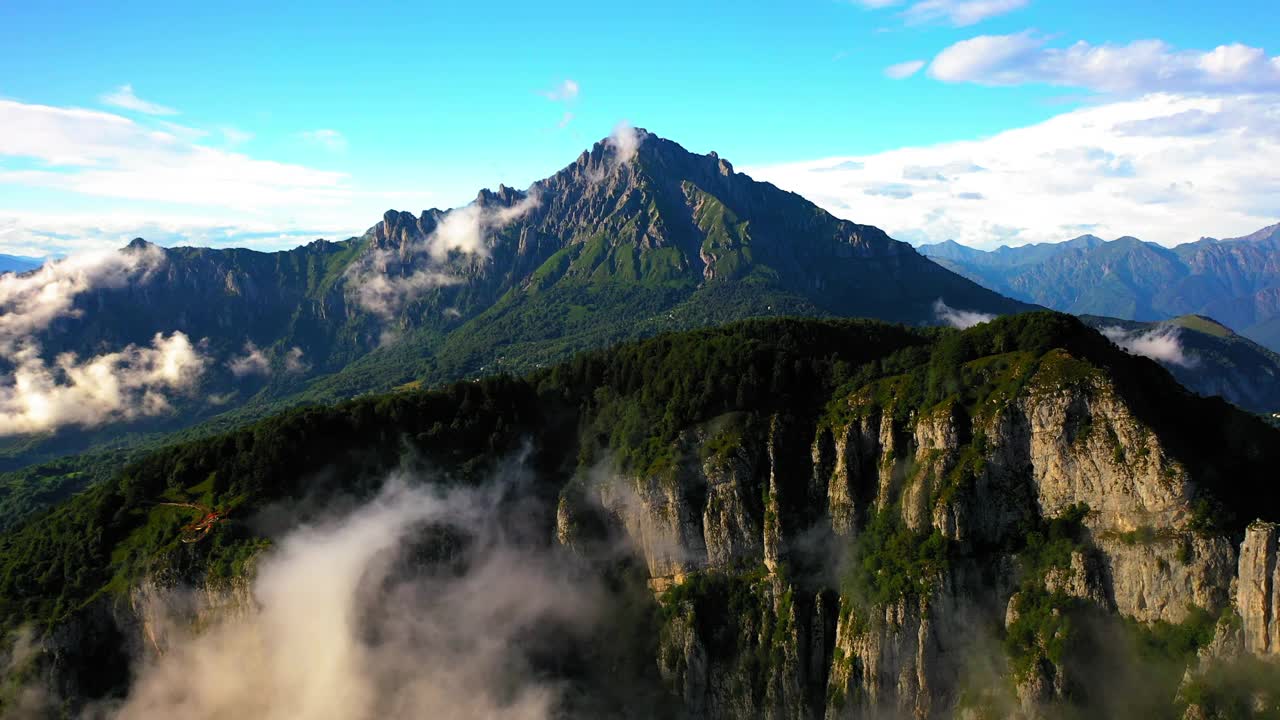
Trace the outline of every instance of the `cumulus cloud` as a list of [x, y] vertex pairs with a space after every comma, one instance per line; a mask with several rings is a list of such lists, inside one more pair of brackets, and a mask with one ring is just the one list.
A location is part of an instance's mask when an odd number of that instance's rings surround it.
[[[918, 243], [954, 240], [971, 246], [992, 247], [1008, 242], [1054, 242], [1077, 236], [1083, 229], [1103, 237], [1130, 235], [1168, 245], [1195, 240], [1202, 236], [1239, 237], [1275, 222], [1280, 185], [1273, 170], [1280, 162], [1280, 107], [1268, 96], [1247, 95], [1222, 97], [1158, 94], [1066, 111], [1043, 122], [975, 140], [897, 149], [866, 156], [822, 158], [800, 163], [744, 168], [745, 173], [801, 194], [840, 217], [885, 228], [892, 236]], [[1168, 197], [1178, 193], [1178, 213], [1150, 201]]]
[[51, 366], [40, 356], [36, 345], [26, 345], [6, 358], [14, 364], [14, 369], [0, 386], [0, 436], [45, 432], [69, 425], [92, 427], [109, 422], [162, 414], [170, 409], [169, 396], [174, 393], [187, 391], [194, 387], [204, 369], [204, 359], [184, 333], [176, 332], [167, 337], [157, 333], [149, 347], [129, 346], [120, 351], [99, 355], [83, 361], [73, 353], [60, 354]]
[[246, 341], [243, 350], [243, 354], [232, 357], [227, 363], [228, 367], [235, 376], [242, 377], [254, 375], [267, 375], [270, 371], [270, 362], [264, 352], [251, 341]]
[[172, 108], [144, 100], [137, 96], [131, 84], [125, 84], [105, 94], [100, 98], [102, 102], [108, 105], [151, 115], [175, 115], [179, 112]]
[[915, 74], [924, 67], [926, 61], [920, 60], [913, 60], [891, 65], [884, 70], [886, 76], [895, 79], [904, 79]]
[[994, 319], [996, 315], [952, 308], [940, 298], [933, 305], [935, 316], [940, 323], [959, 329], [966, 329], [982, 323], [988, 322]]
[[1013, 85], [1035, 83], [1081, 88], [1110, 93], [1186, 92], [1238, 93], [1280, 91], [1280, 57], [1268, 57], [1265, 50], [1240, 44], [1223, 45], [1208, 51], [1176, 49], [1159, 40], [1139, 40], [1126, 45], [1094, 45], [1081, 41], [1064, 48], [1047, 47], [1049, 39], [1029, 31], [1014, 34], [977, 36], [951, 45], [936, 56], [928, 68], [930, 76], [946, 82], [970, 82], [991, 85]]
[[307, 141], [320, 146], [331, 151], [345, 151], [348, 145], [347, 140], [341, 132], [333, 129], [317, 129], [313, 130], [303, 131], [300, 135]]
[[[533, 670], [531, 657], [539, 647], [559, 646], [588, 631], [600, 619], [601, 589], [559, 556], [500, 524], [502, 495], [497, 487], [449, 491], [410, 488], [394, 480], [375, 501], [342, 517], [301, 527], [280, 540], [258, 563], [250, 600], [214, 609], [207, 631], [190, 636], [192, 600], [173, 593], [151, 595], [145, 611], [163, 631], [152, 638], [157, 651], [138, 671], [130, 694], [114, 715], [117, 720], [248, 718], [309, 718], [315, 720], [359, 720], [444, 717], [538, 720], [556, 717], [562, 689]], [[451, 538], [456, 551], [447, 561], [432, 563], [413, 551], [428, 536]]]
[[1131, 331], [1114, 326], [1100, 328], [1100, 332], [1117, 345], [1129, 353], [1147, 357], [1163, 364], [1190, 368], [1198, 365], [1198, 359], [1186, 353], [1180, 339], [1180, 330], [1175, 326], [1166, 326], [1162, 325], [1148, 330]]

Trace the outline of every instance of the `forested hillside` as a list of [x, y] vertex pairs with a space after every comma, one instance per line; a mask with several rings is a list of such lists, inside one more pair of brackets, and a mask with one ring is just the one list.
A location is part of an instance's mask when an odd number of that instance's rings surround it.
[[[391, 473], [434, 488], [505, 488], [488, 513], [528, 552], [604, 587], [595, 601], [614, 620], [550, 638], [529, 628], [534, 648], [519, 661], [521, 682], [552, 679], [561, 708], [593, 717], [646, 716], [618, 687], [670, 704], [670, 715], [836, 717], [849, 708], [928, 718], [970, 707], [1000, 716], [1071, 711], [1173, 718], [1192, 705], [1212, 709], [1252, 695], [1276, 703], [1275, 686], [1244, 671], [1274, 634], [1258, 607], [1275, 601], [1247, 558], [1274, 538], [1254, 519], [1280, 520], [1277, 431], [1220, 400], [1195, 397], [1152, 361], [1127, 354], [1073, 317], [1032, 312], [959, 332], [852, 321], [762, 320], [660, 337], [586, 354], [522, 378], [502, 376], [288, 412], [233, 432], [160, 450], [65, 504], [0, 535], [0, 598], [5, 628], [34, 627], [39, 650], [13, 679], [49, 684], [70, 710], [93, 698], [129, 694], [128, 648], [162, 662], [164, 642], [142, 598], [195, 587], [203, 594], [184, 622], [216, 623], [227, 606], [251, 613], [255, 569], [280, 566], [281, 538], [339, 508], [373, 497]], [[427, 527], [395, 573], [444, 564], [467, 578], [469, 541]], [[1135, 695], [1088, 679], [1101, 660], [1121, 679], [1143, 673], [1144, 691]], [[607, 666], [622, 673], [611, 683], [592, 669]], [[602, 637], [650, 638], [610, 646]], [[1261, 593], [1231, 595], [1233, 582]], [[966, 648], [989, 647], [976, 664]]]

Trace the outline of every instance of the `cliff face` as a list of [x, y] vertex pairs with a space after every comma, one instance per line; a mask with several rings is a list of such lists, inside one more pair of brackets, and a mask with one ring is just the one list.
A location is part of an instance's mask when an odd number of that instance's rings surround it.
[[1277, 525], [1273, 523], [1256, 523], [1248, 528], [1239, 556], [1239, 581], [1237, 601], [1238, 612], [1243, 621], [1243, 635], [1245, 647], [1251, 652], [1262, 655], [1280, 655], [1280, 565], [1277, 561], [1280, 544]]
[[[912, 718], [950, 717], [958, 709], [991, 709], [1034, 718], [1053, 704], [1088, 699], [1089, 667], [1072, 656], [1071, 643], [1099, 641], [1068, 636], [1053, 618], [1120, 617], [1144, 627], [1181, 626], [1195, 613], [1230, 613], [1238, 571], [1238, 609], [1246, 647], [1254, 654], [1279, 653], [1280, 634], [1276, 527], [1265, 523], [1250, 527], [1239, 553], [1229, 537], [1197, 529], [1196, 482], [1155, 432], [1136, 417], [1109, 378], [1057, 350], [1018, 388], [996, 391], [976, 408], [950, 402], [903, 414], [891, 393], [875, 402], [873, 387], [833, 401], [840, 418], [817, 424], [807, 442], [799, 434], [802, 427], [779, 415], [748, 424], [727, 442], [705, 427], [689, 433], [677, 445], [682, 461], [663, 476], [618, 476], [593, 486], [600, 503], [643, 553], [653, 591], [668, 607], [659, 660], [664, 676], [697, 717], [835, 718], [881, 712]], [[906, 570], [905, 584], [887, 593], [873, 574], [870, 590], [847, 577], [873, 554], [910, 552], [932, 539], [945, 549], [946, 561]], [[700, 578], [724, 576], [732, 587], [710, 591], [741, 595], [739, 611], [708, 621], [701, 617]], [[1032, 549], [1029, 530], [1074, 514], [1078, 527], [1070, 546], [1057, 554]], [[894, 527], [913, 542], [877, 547], [872, 525]], [[1003, 698], [994, 689], [993, 677], [1010, 677], [1017, 692]], [[876, 558], [872, 573], [904, 572], [890, 559]], [[1019, 372], [1016, 358], [1009, 369], [992, 371], [997, 381]], [[1026, 637], [1023, 647], [1000, 646], [1008, 636]], [[724, 417], [710, 426], [743, 421]]]
[[[628, 665], [658, 700], [683, 707], [671, 717], [792, 719], [994, 717], [1216, 717], [1280, 684], [1277, 526], [1248, 519], [1280, 517], [1272, 476], [1280, 457], [1273, 429], [1227, 405], [1186, 394], [1153, 363], [1126, 354], [1072, 318], [1046, 314], [1001, 319], [961, 333], [912, 330], [869, 323], [772, 320], [662, 337], [587, 355], [523, 380], [503, 377], [294, 413], [218, 439], [175, 447], [131, 468], [108, 487], [76, 498], [44, 523], [0, 534], [0, 617], [57, 628], [45, 641], [47, 670], [71, 706], [127, 691], [127, 656], [158, 656], [184, 631], [251, 606], [244, 565], [278, 536], [258, 531], [260, 516], [279, 524], [278, 509], [360, 497], [419, 462], [446, 486], [495, 484], [513, 496], [496, 505], [526, 546], [565, 565], [565, 574], [610, 590], [597, 609], [618, 623], [597, 636], [550, 632], [574, 652], [535, 648], [539, 671], [573, 688], [576, 702], [618, 685], [602, 677]], [[423, 530], [405, 567], [438, 561], [454, 572], [467, 563], [458, 541]], [[182, 497], [230, 515], [198, 543], [179, 542], [186, 515], [163, 505]], [[621, 692], [593, 717], [637, 717]]]

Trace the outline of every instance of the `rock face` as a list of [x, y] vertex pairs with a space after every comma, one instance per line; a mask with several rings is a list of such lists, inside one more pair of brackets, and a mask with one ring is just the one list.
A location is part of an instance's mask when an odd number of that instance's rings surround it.
[[1280, 564], [1276, 561], [1280, 549], [1280, 533], [1276, 524], [1259, 522], [1248, 527], [1239, 555], [1239, 577], [1237, 595], [1237, 609], [1243, 621], [1243, 635], [1246, 649], [1256, 654], [1267, 655], [1280, 654]]
[[[661, 599], [702, 577], [727, 577], [742, 606], [708, 625], [696, 600], [678, 600], [660, 642], [660, 668], [695, 717], [836, 718], [880, 713], [909, 718], [949, 717], [961, 707], [1000, 707], [1014, 716], [1039, 717], [1043, 707], [1079, 696], [1088, 683], [1039, 625], [1073, 613], [1115, 614], [1139, 622], [1182, 623], [1197, 607], [1214, 613], [1230, 606], [1237, 569], [1236, 549], [1226, 537], [1201, 533], [1192, 526], [1197, 489], [1188, 471], [1100, 373], [1087, 372], [1069, 355], [1054, 350], [1013, 394], [993, 398], [976, 410], [948, 401], [927, 410], [904, 412], [861, 391], [835, 403], [845, 409], [843, 419], [804, 430], [781, 417], [762, 419], [728, 446], [708, 455], [711, 433], [693, 433], [681, 442], [674, 471], [662, 478], [626, 477], [595, 488], [602, 505], [644, 554], [655, 594]], [[859, 597], [871, 591], [829, 584], [833, 547], [871, 553], [868, 523], [900, 528], [896, 537], [944, 544], [952, 558], [881, 600]], [[1239, 556], [1239, 610], [1250, 652], [1278, 652], [1277, 536], [1274, 524], [1251, 527]], [[1037, 559], [1026, 547], [1027, 529], [1079, 512], [1079, 539], [1059, 557]], [[978, 676], [1011, 675], [1017, 690], [1013, 698], [974, 696]], [[1006, 664], [1000, 638], [1025, 632], [1029, 642]]]

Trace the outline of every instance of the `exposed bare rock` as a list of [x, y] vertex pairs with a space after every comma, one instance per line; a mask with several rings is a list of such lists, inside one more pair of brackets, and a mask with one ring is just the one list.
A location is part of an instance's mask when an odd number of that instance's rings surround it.
[[1280, 551], [1280, 537], [1276, 523], [1256, 522], [1248, 528], [1240, 549], [1237, 600], [1237, 609], [1243, 621], [1244, 645], [1250, 652], [1266, 655], [1280, 654], [1280, 566], [1277, 562], [1277, 556]]

